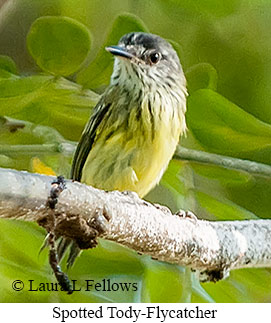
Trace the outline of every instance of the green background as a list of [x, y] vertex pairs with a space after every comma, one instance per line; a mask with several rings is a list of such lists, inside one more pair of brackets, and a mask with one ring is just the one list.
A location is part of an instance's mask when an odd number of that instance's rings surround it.
[[[269, 0], [208, 0], [204, 1], [184, 0], [123, 1], [119, 0], [16, 0], [4, 2], [0, 11], [0, 115], [10, 117], [0, 119], [0, 166], [29, 171], [33, 170], [32, 158], [37, 157], [58, 174], [68, 176], [72, 154], [59, 151], [59, 144], [77, 141], [93, 107], [109, 81], [113, 62], [112, 57], [103, 49], [107, 45], [114, 45], [122, 35], [130, 31], [146, 30], [172, 41], [180, 57], [188, 82], [189, 91], [187, 121], [189, 132], [181, 141], [185, 147], [258, 162], [271, 165], [271, 111], [270, 107], [271, 61], [271, 4]], [[152, 260], [111, 242], [103, 241], [93, 250], [84, 251], [68, 274], [83, 287], [85, 279], [93, 279], [98, 282], [105, 278], [115, 282], [136, 282], [138, 287], [137, 292], [76, 292], [72, 295], [67, 295], [63, 292], [13, 292], [11, 285], [13, 280], [20, 279], [27, 285], [29, 278], [38, 282], [55, 282], [47, 258], [48, 249], [38, 254], [45, 232], [35, 224], [14, 221], [0, 220], [0, 264], [1, 302], [228, 302], [271, 302], [271, 271], [267, 269], [245, 269], [232, 271], [230, 277], [221, 282], [200, 284], [194, 274], [184, 268]], [[190, 162], [173, 159], [160, 184], [146, 199], [167, 205], [174, 211], [181, 208], [192, 210], [201, 218], [216, 220], [270, 218], [270, 203], [271, 187], [269, 177], [196, 162]], [[56, 18], [35, 19], [43, 16], [61, 16]]]

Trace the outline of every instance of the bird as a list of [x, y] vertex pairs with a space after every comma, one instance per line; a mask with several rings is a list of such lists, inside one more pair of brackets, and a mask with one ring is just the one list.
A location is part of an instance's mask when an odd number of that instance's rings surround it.
[[[142, 32], [131, 32], [123, 36], [116, 45], [109, 46], [105, 49], [114, 56], [114, 65], [109, 85], [94, 108], [82, 134], [73, 158], [71, 173], [72, 179], [103, 190], [110, 191], [114, 190], [135, 192], [142, 198], [159, 182], [173, 156], [181, 134], [185, 134], [187, 129], [185, 118], [187, 93], [185, 76], [178, 55], [170, 43], [158, 35]], [[67, 262], [68, 266], [72, 265], [80, 250], [73, 241], [69, 257]], [[71, 241], [64, 237], [58, 246], [58, 254], [61, 259]]]

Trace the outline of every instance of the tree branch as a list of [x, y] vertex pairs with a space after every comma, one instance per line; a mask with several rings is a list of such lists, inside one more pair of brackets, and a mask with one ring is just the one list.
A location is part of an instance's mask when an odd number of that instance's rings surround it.
[[17, 154], [29, 155], [55, 153], [59, 153], [63, 154], [67, 156], [72, 156], [74, 152], [76, 147], [76, 143], [71, 141], [66, 140], [58, 131], [51, 127], [47, 126], [33, 124], [33, 123], [26, 121], [19, 120], [4, 116], [0, 116], [0, 133], [16, 133], [18, 130], [21, 133], [29, 135], [33, 137], [37, 140], [43, 142], [39, 144], [19, 145], [10, 145], [6, 144], [0, 145], [0, 150], [1, 154], [11, 155], [19, 155]]
[[[5, 154], [10, 156], [19, 154], [30, 155], [54, 153], [60, 153], [66, 156], [72, 156], [76, 148], [77, 143], [64, 139], [62, 135], [56, 130], [48, 126], [37, 125], [30, 122], [19, 120], [4, 116], [0, 116], [0, 132], [14, 133], [17, 131], [33, 136], [43, 143], [39, 144], [23, 145], [0, 145], [0, 150], [1, 154]], [[179, 145], [175, 152], [174, 158], [189, 161], [202, 163], [224, 167], [231, 169], [245, 171], [254, 174], [271, 177], [271, 166], [258, 162], [230, 157], [202, 151], [185, 148]]]
[[[86, 248], [93, 243], [98, 236], [119, 243], [142, 253], [150, 255], [156, 259], [189, 267], [200, 272], [201, 280], [216, 281], [225, 277], [230, 269], [249, 267], [258, 267], [271, 266], [271, 220], [227, 221], [219, 221], [215, 222], [200, 220], [190, 216], [186, 217], [172, 214], [166, 207], [151, 204], [139, 198], [134, 192], [107, 192], [76, 182], [68, 180], [65, 188], [59, 196], [54, 209], [56, 220], [54, 224], [58, 235], [63, 235], [76, 240], [81, 248]], [[48, 197], [54, 177], [28, 173], [5, 169], [0, 169], [0, 218], [14, 218], [37, 222], [47, 229], [50, 224], [48, 220]]]
[[251, 174], [256, 174], [271, 177], [271, 166], [261, 163], [249, 160], [240, 159], [216, 154], [197, 150], [189, 149], [179, 146], [178, 146], [174, 156], [177, 159], [203, 163], [211, 165], [215, 165], [230, 168], [228, 169], [240, 170], [248, 172]]

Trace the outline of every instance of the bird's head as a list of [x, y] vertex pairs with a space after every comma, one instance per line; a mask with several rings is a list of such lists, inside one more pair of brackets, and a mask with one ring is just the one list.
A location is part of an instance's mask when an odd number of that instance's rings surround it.
[[156, 35], [142, 32], [133, 32], [125, 35], [121, 38], [117, 46], [110, 46], [105, 49], [116, 57], [115, 61], [114, 70], [111, 79], [111, 85], [122, 85], [128, 87], [134, 88], [135, 85], [152, 86], [159, 87], [159, 86], [172, 88], [181, 87], [185, 87], [186, 82], [180, 62], [177, 54], [169, 42]]

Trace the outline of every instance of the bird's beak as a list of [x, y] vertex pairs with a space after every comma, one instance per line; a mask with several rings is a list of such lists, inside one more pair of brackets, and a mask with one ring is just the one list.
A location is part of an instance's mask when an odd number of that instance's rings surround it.
[[107, 51], [116, 56], [119, 57], [127, 59], [131, 59], [135, 57], [134, 55], [128, 52], [125, 48], [118, 46], [109, 46], [105, 48]]

